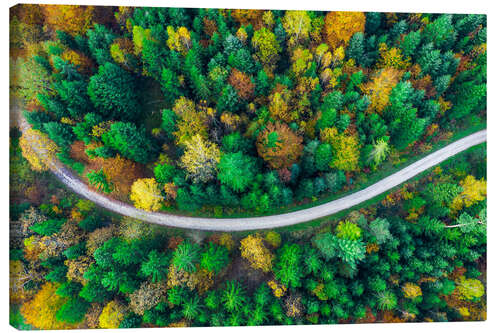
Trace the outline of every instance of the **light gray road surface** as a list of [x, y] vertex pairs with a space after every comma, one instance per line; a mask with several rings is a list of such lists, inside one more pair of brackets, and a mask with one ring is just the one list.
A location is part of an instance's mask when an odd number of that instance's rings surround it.
[[[117, 213], [147, 222], [172, 227], [188, 229], [219, 231], [227, 232], [276, 228], [288, 226], [324, 217], [344, 210], [357, 205], [389, 190], [426, 170], [467, 149], [481, 143], [486, 142], [487, 136], [486, 130], [482, 130], [454, 142], [383, 179], [364, 189], [333, 201], [310, 208], [283, 214], [269, 216], [240, 218], [210, 218], [182, 216], [164, 213], [143, 211], [123, 202], [112, 199], [90, 189], [59, 161], [53, 161], [49, 167], [56, 176], [73, 191], [100, 206]], [[30, 127], [21, 116], [19, 122], [21, 130], [24, 131]]]

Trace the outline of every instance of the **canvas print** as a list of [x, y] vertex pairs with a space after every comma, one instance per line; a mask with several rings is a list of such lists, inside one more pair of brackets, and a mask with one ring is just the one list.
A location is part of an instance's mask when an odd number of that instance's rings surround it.
[[21, 4], [10, 8], [10, 325], [22, 330], [340, 324], [475, 321], [486, 321], [486, 178], [486, 89], [487, 21], [485, 14], [399, 13], [247, 9], [88, 6]]

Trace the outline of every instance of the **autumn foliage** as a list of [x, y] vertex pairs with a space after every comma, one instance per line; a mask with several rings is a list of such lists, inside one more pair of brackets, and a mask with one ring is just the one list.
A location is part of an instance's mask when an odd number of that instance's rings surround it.
[[303, 147], [302, 144], [302, 138], [296, 134], [284, 123], [277, 122], [275, 123], [269, 123], [267, 127], [259, 134], [257, 141], [257, 150], [259, 154], [272, 168], [277, 169], [285, 168], [289, 167], [299, 159], [302, 154]]
[[46, 282], [32, 300], [22, 305], [21, 312], [27, 323], [28, 323], [40, 329], [50, 330], [67, 329], [75, 328], [76, 327], [56, 320], [56, 314], [59, 309], [65, 302], [64, 298], [60, 297], [55, 293], [59, 286], [50, 282]]
[[325, 17], [325, 23], [323, 29], [323, 33], [328, 43], [332, 49], [334, 49], [342, 45], [346, 45], [354, 33], [359, 32], [363, 32], [365, 28], [365, 14], [361, 12], [329, 12]]

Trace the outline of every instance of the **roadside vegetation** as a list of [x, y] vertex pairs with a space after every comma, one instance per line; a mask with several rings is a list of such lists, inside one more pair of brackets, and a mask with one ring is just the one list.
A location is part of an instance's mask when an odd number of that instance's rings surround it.
[[207, 216], [270, 215], [290, 208], [295, 209], [366, 185], [385, 172], [427, 152], [469, 129], [484, 126], [486, 119], [486, 16], [480, 15], [395, 14], [343, 12], [281, 11], [20, 5], [11, 10], [12, 97], [21, 100], [25, 117], [34, 128], [21, 139], [23, 152], [35, 170], [43, 170], [43, 163], [33, 153], [30, 143], [45, 144], [51, 154], [72, 168], [94, 189], [149, 211], [165, 211]]

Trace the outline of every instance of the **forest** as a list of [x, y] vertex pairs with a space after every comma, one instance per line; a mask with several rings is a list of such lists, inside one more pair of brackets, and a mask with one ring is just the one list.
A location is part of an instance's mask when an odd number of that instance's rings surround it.
[[425, 155], [441, 143], [473, 128], [486, 127], [486, 15], [476, 15], [240, 10], [22, 5], [14, 8], [11, 14], [12, 93], [32, 128], [20, 140], [25, 157], [38, 171], [48, 167], [34, 155], [30, 143], [35, 141], [46, 145], [46, 154], [68, 166], [95, 190], [148, 211], [167, 211], [182, 214], [225, 216], [233, 214], [270, 214], [357, 188], [400, 166], [413, 157]]
[[[23, 200], [11, 205], [10, 297], [12, 326], [23, 329], [119, 328], [144, 327], [226, 326], [395, 322], [474, 321], [486, 319], [486, 146], [481, 145], [457, 156], [367, 206], [305, 226], [285, 229], [244, 233], [197, 233], [156, 226], [108, 213], [63, 188], [44, 171], [46, 191], [37, 202]], [[31, 188], [40, 178], [31, 170], [18, 145], [19, 133], [12, 133], [13, 194], [23, 196], [26, 183]]]
[[487, 201], [486, 144], [478, 145], [454, 156], [405, 183], [351, 209], [310, 222], [279, 229], [226, 233], [166, 228], [107, 211], [69, 190], [51, 172], [52, 160], [65, 165], [95, 191], [149, 212], [212, 217], [270, 215], [319, 203], [365, 187], [458, 138], [486, 127], [486, 15], [173, 8], [117, 7], [24, 4], [10, 9], [10, 85], [11, 113], [30, 126], [10, 127], [10, 324], [19, 329], [67, 329], [337, 324], [474, 321], [486, 320], [486, 251]]

